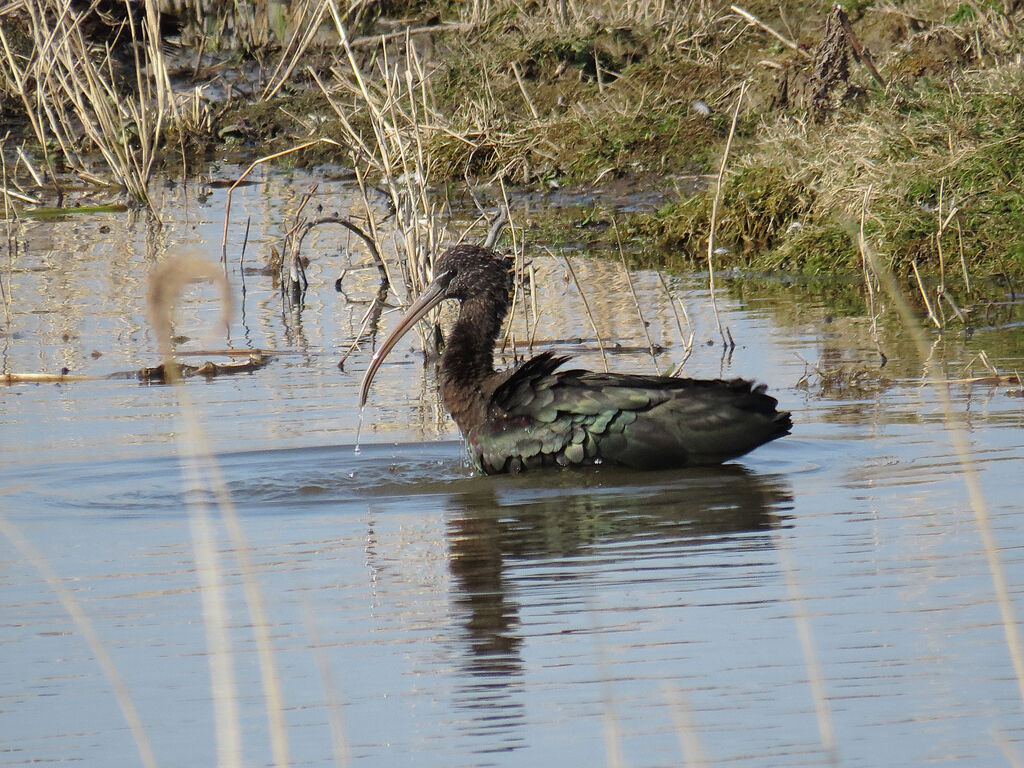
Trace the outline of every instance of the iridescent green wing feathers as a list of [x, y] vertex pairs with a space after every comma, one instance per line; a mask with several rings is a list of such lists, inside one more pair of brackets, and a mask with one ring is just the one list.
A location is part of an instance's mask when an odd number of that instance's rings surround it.
[[761, 444], [788, 433], [791, 424], [789, 414], [776, 411], [776, 401], [746, 380], [696, 380], [665, 377], [594, 373], [580, 370], [556, 371], [566, 358], [544, 353], [513, 370], [492, 393], [488, 418], [467, 435], [471, 455], [480, 469], [489, 473], [514, 471], [541, 466], [580, 464], [603, 460], [635, 467], [662, 468], [718, 463], [743, 454]]

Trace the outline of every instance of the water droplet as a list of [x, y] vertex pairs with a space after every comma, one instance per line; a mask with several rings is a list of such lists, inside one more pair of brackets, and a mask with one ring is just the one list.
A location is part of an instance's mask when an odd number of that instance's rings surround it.
[[354, 453], [360, 453], [360, 439], [364, 413], [365, 411], [365, 405], [360, 407], [355, 442]]

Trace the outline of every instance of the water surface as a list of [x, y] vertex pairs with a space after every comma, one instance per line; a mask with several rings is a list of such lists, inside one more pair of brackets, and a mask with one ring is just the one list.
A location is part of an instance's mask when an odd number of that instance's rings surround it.
[[[739, 346], [723, 355], [704, 276], [674, 277], [639, 271], [632, 276], [652, 341], [665, 350], [652, 360], [620, 262], [572, 257], [614, 370], [665, 371], [685, 356], [671, 301], [685, 306], [696, 335], [686, 375], [757, 377], [794, 413], [794, 434], [721, 468], [650, 474], [599, 468], [492, 478], [473, 477], [413, 336], [401, 344], [375, 381], [356, 453], [358, 383], [370, 349], [355, 351], [341, 372], [336, 363], [358, 330], [377, 277], [360, 249], [338, 232], [317, 229], [306, 241], [311, 286], [301, 307], [286, 302], [268, 276], [238, 268], [246, 218], [251, 221], [244, 267], [260, 267], [292, 217], [303, 192], [319, 181], [318, 201], [331, 211], [352, 204], [348, 184], [296, 173], [236, 191], [227, 269], [236, 299], [227, 334], [217, 324], [217, 296], [208, 285], [189, 289], [175, 318], [181, 350], [268, 348], [286, 352], [256, 373], [187, 381], [184, 392], [120, 378], [0, 387], [0, 510], [7, 525], [39, 552], [87, 616], [124, 679], [160, 765], [212, 765], [218, 760], [209, 649], [194, 539], [196, 509], [209, 508], [225, 597], [244, 764], [272, 765], [264, 696], [244, 581], [253, 578], [262, 593], [284, 707], [290, 764], [447, 766], [622, 765], [708, 765], [1001, 766], [1024, 758], [1024, 712], [988, 564], [949, 429], [963, 430], [982, 484], [998, 551], [1018, 616], [1024, 585], [1024, 525], [1020, 522], [1024, 402], [1009, 386], [950, 383], [951, 421], [929, 377], [957, 380], [981, 350], [1003, 372], [1024, 368], [1018, 306], [1010, 296], [970, 333], [931, 334], [932, 351], [924, 362], [894, 318], [883, 319], [881, 342], [891, 362], [880, 371], [868, 322], [796, 284], [722, 278], [718, 310]], [[159, 362], [144, 304], [150, 267], [180, 248], [219, 259], [225, 190], [169, 184], [159, 205], [162, 229], [122, 212], [23, 224], [1, 271], [12, 313], [3, 338], [4, 372], [69, 371], [99, 377]], [[107, 679], [83, 635], [25, 551], [4, 536], [0, 548], [0, 764], [140, 765], [139, 753]], [[516, 338], [571, 353], [586, 367], [602, 367], [593, 328], [562, 262], [533, 251], [539, 316], [517, 318]], [[221, 486], [241, 520], [254, 568], [247, 577], [216, 508]], [[869, 371], [852, 384], [827, 386], [804, 363]], [[185, 397], [213, 458], [181, 459], [203, 449], [182, 410]], [[344, 269], [344, 296], [333, 290]]]

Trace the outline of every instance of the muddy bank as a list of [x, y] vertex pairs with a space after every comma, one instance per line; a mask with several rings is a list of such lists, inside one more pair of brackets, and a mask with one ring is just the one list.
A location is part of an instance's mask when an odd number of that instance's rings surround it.
[[[143, 201], [154, 167], [194, 174], [225, 153], [257, 157], [330, 138], [278, 159], [282, 164], [359, 166], [376, 129], [412, 120], [407, 140], [430, 184], [500, 182], [527, 190], [596, 190], [625, 182], [644, 188], [647, 204], [622, 216], [620, 234], [647, 263], [704, 265], [710, 233], [719, 267], [825, 274], [862, 270], [865, 247], [905, 280], [916, 270], [966, 290], [972, 279], [1024, 276], [1024, 207], [1018, 183], [1024, 167], [1019, 25], [1024, 13], [1015, 1], [997, 7], [938, 2], [846, 3], [845, 8], [793, 3], [670, 7], [666, 4], [527, 4], [497, 2], [356, 3], [342, 16], [327, 3], [306, 10], [268, 2], [241, 9], [225, 3], [204, 3], [202, 17], [167, 2], [160, 18], [125, 15], [121, 3], [89, 11], [83, 2], [62, 15], [53, 3], [35, 2], [4, 12], [8, 52], [0, 65], [6, 188], [30, 201], [74, 198], [74, 185], [110, 183]], [[74, 71], [76, 52], [110, 80], [109, 93], [93, 87], [94, 104], [75, 108], [75, 94], [57, 87], [56, 73]], [[415, 81], [423, 96], [421, 111], [390, 92], [399, 80]], [[49, 28], [77, 42], [57, 57], [41, 45]], [[612, 227], [593, 226], [589, 235], [598, 247], [615, 245]], [[366, 98], [378, 97], [392, 113], [374, 116]], [[595, 202], [590, 220], [605, 221], [613, 212]], [[64, 108], [44, 110], [47, 99]]]

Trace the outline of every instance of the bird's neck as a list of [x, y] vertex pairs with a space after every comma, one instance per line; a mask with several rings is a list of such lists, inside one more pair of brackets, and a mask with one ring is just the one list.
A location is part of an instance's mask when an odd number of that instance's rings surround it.
[[490, 393], [487, 383], [494, 376], [493, 349], [507, 309], [507, 298], [504, 294], [499, 297], [476, 297], [463, 301], [458, 319], [449, 335], [441, 361], [441, 397], [463, 434], [483, 422], [486, 417]]

